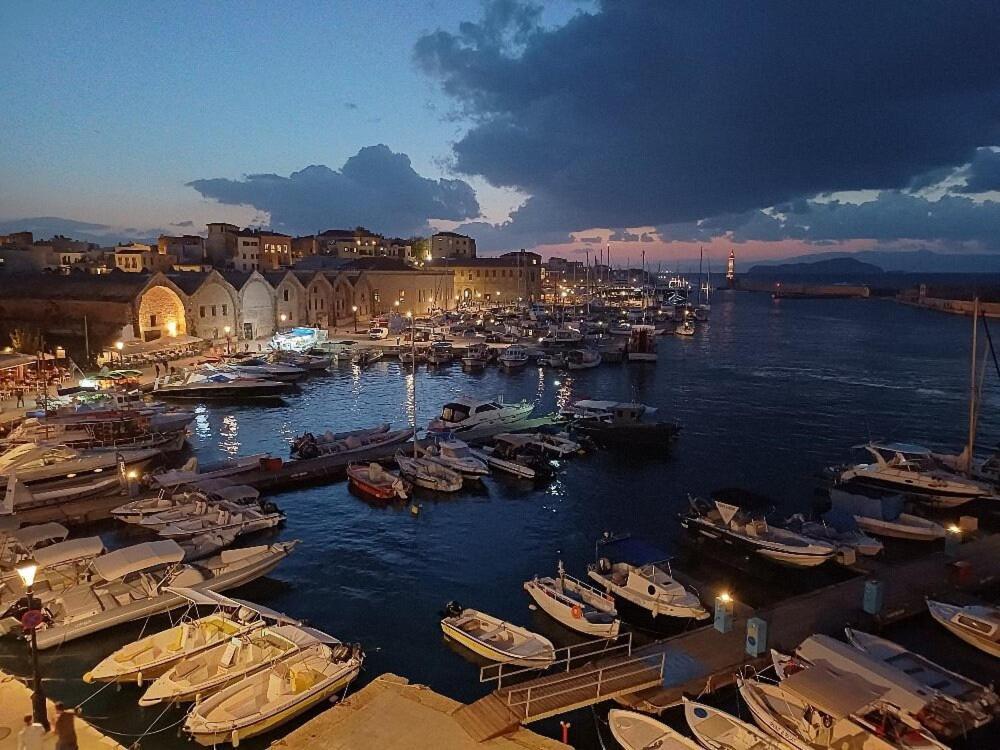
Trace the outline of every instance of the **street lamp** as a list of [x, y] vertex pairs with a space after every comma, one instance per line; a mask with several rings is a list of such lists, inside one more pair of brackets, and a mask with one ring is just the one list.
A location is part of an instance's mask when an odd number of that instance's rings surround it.
[[123, 366], [123, 354], [124, 342], [120, 340], [115, 343], [115, 348], [118, 352], [119, 356], [119, 364]]
[[231, 354], [231, 348], [230, 335], [232, 330], [230, 325], [225, 325], [223, 330], [226, 337], [226, 350], [227, 354]]
[[50, 728], [46, 708], [46, 701], [42, 688], [42, 682], [39, 668], [36, 629], [42, 622], [41, 602], [33, 598], [33, 585], [38, 568], [34, 561], [29, 559], [23, 562], [15, 569], [26, 589], [27, 608], [21, 619], [22, 628], [30, 632], [30, 645], [32, 660], [32, 708], [33, 720], [44, 727], [47, 732]]
[[358, 306], [353, 304], [352, 309], [354, 321], [354, 333], [357, 334], [358, 330], [357, 320]]

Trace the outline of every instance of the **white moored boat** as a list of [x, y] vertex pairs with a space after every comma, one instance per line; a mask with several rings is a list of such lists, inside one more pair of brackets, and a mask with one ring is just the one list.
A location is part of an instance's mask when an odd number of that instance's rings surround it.
[[566, 355], [566, 366], [571, 370], [591, 369], [600, 365], [602, 360], [600, 352], [592, 349], [575, 349], [570, 351]]
[[[272, 503], [264, 503], [261, 507], [233, 504], [224, 501], [204, 504], [183, 517], [170, 519], [164, 524], [155, 527], [160, 537], [179, 540], [192, 538], [207, 533], [221, 533], [234, 532], [239, 536], [277, 527], [285, 521], [285, 515]], [[154, 516], [146, 521], [155, 521], [159, 516]]]
[[399, 451], [395, 457], [401, 475], [407, 480], [417, 486], [437, 492], [456, 492], [462, 488], [464, 481], [461, 474], [447, 467], [428, 458], [415, 458]]
[[680, 734], [666, 725], [647, 715], [641, 713], [619, 709], [611, 709], [608, 714], [608, 724], [613, 737], [625, 750], [701, 750], [701, 746], [692, 740]]
[[171, 521], [180, 519], [193, 510], [199, 502], [207, 503], [222, 500], [233, 504], [248, 505], [258, 503], [260, 493], [255, 489], [246, 485], [234, 485], [226, 480], [220, 479], [194, 483], [183, 489], [170, 492], [166, 489], [161, 490], [157, 495], [132, 501], [112, 509], [111, 516], [123, 522], [140, 525], [155, 529]]
[[793, 746], [781, 740], [771, 737], [755, 727], [725, 712], [710, 706], [695, 702], [685, 697], [682, 698], [686, 720], [692, 732], [700, 743], [711, 750], [794, 750]]
[[469, 446], [463, 440], [453, 439], [441, 439], [426, 445], [422, 448], [424, 457], [460, 473], [465, 477], [476, 478], [488, 475], [490, 470], [486, 462], [474, 456]]
[[397, 444], [405, 441], [413, 434], [411, 429], [391, 430], [388, 422], [375, 427], [337, 433], [327, 432], [320, 435], [306, 433], [293, 441], [290, 454], [292, 458], [302, 459], [328, 455], [346, 455], [374, 448]]
[[975, 605], [961, 607], [927, 599], [927, 605], [931, 616], [941, 625], [967, 643], [984, 652], [995, 657], [1000, 657], [1000, 607]]
[[917, 541], [932, 541], [943, 538], [947, 535], [943, 526], [929, 519], [903, 512], [904, 499], [899, 495], [876, 497], [853, 493], [835, 487], [829, 491], [832, 508], [851, 514], [861, 530], [877, 536]]
[[463, 608], [451, 601], [446, 608], [446, 615], [441, 622], [442, 630], [446, 636], [478, 655], [489, 660], [525, 667], [543, 669], [551, 665], [555, 657], [554, 645], [542, 636], [477, 610]]
[[509, 370], [518, 369], [525, 366], [529, 360], [529, 355], [526, 348], [518, 344], [513, 344], [501, 352], [498, 358], [498, 362], [504, 369]]
[[[99, 536], [83, 538], [69, 539], [34, 550], [31, 557], [38, 567], [33, 586], [33, 595], [44, 602], [54, 597], [57, 593], [74, 584], [86, 570], [93, 559], [105, 552], [104, 544]], [[7, 570], [0, 573], [0, 606], [6, 607], [27, 594], [22, 580], [15, 570]]]
[[340, 691], [356, 678], [360, 671], [364, 656], [359, 645], [349, 646], [326, 634], [310, 628], [296, 628], [294, 633], [286, 634], [297, 641], [295, 652], [240, 681], [199, 702], [185, 720], [184, 731], [200, 745], [211, 746], [228, 742], [236, 746], [241, 741], [279, 726]]
[[[189, 611], [177, 625], [126, 644], [104, 659], [82, 677], [85, 682], [137, 682], [140, 686], [144, 680], [156, 679], [183, 659], [187, 659], [265, 626], [268, 621], [291, 624], [296, 622], [286, 616], [241, 600], [229, 598], [211, 591], [201, 591], [185, 588], [172, 588], [171, 592], [179, 595], [190, 603]], [[191, 618], [187, 614], [197, 614], [197, 607], [214, 609], [206, 616]]]
[[578, 632], [593, 636], [606, 638], [618, 635], [621, 625], [612, 597], [566, 574], [560, 560], [556, 577], [535, 577], [524, 583], [524, 588], [541, 610], [563, 625]]

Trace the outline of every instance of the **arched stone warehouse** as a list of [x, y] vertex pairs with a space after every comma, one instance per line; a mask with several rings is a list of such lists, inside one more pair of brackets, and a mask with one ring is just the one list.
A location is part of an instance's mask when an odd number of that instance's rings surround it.
[[241, 304], [240, 325], [241, 323], [240, 338], [247, 339], [253, 339], [271, 336], [275, 330], [275, 309], [274, 290], [260, 274], [254, 272], [240, 290]]
[[139, 301], [135, 324], [139, 339], [150, 341], [166, 336], [178, 336], [187, 334], [187, 327], [184, 302], [175, 290], [163, 284], [154, 284], [142, 292]]

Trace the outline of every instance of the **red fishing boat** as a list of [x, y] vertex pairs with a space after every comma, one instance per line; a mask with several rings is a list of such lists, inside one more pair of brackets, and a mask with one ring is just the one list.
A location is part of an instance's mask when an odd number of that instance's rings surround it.
[[406, 500], [412, 486], [397, 474], [386, 469], [378, 463], [373, 462], [368, 464], [349, 464], [347, 470], [349, 485], [358, 493], [367, 498], [380, 501], [392, 501], [396, 499]]

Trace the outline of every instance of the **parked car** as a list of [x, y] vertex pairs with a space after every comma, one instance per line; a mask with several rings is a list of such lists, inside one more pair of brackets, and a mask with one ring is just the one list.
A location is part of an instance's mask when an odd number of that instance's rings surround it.
[[368, 334], [369, 339], [374, 340], [381, 340], [386, 339], [389, 335], [389, 329], [382, 327], [373, 327], [369, 329]]

